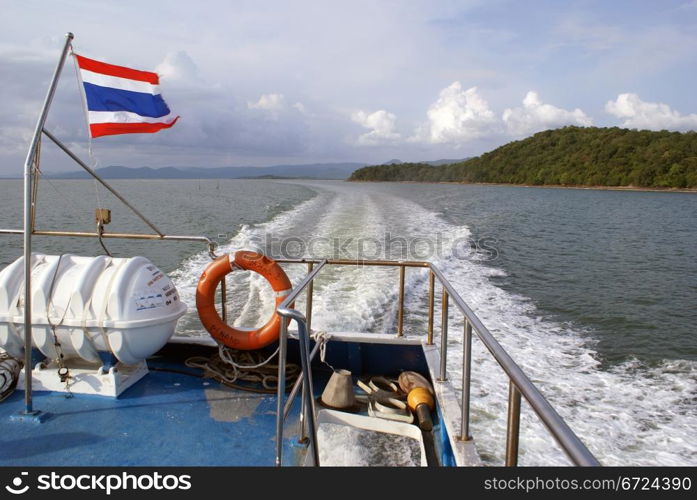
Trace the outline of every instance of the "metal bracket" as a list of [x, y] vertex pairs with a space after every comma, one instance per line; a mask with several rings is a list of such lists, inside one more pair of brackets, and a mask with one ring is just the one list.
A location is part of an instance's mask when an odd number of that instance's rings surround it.
[[95, 208], [95, 220], [98, 225], [108, 225], [111, 221], [111, 210], [104, 208]]

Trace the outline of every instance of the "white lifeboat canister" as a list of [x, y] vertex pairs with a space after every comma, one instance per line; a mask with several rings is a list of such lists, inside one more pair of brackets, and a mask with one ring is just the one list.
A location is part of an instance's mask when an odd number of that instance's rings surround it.
[[[31, 262], [32, 332], [33, 345], [50, 360], [57, 360], [62, 352], [65, 366], [101, 365], [100, 353], [112, 353], [120, 363], [127, 365], [143, 364], [144, 360], [162, 348], [173, 334], [178, 320], [187, 310], [170, 278], [144, 257], [114, 258], [106, 256], [92, 257], [69, 255], [56, 256], [34, 253]], [[18, 259], [0, 272], [0, 346], [12, 356], [20, 358], [24, 357], [24, 257]]]

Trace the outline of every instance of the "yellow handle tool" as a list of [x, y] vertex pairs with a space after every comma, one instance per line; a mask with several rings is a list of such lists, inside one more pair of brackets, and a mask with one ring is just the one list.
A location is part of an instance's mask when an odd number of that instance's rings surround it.
[[407, 403], [409, 407], [415, 414], [418, 420], [419, 428], [423, 431], [430, 432], [433, 428], [433, 423], [431, 417], [431, 412], [434, 408], [434, 400], [432, 395], [428, 389], [424, 387], [416, 387], [409, 392], [407, 398]]

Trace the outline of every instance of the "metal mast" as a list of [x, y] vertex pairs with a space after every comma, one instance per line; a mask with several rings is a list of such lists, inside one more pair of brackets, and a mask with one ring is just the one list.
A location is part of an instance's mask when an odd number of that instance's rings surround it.
[[40, 147], [40, 139], [57, 86], [59, 78], [70, 48], [74, 34], [69, 32], [66, 36], [65, 43], [60, 58], [53, 75], [30, 145], [24, 166], [24, 208], [23, 212], [24, 226], [24, 318], [25, 352], [24, 370], [25, 374], [25, 415], [37, 415], [39, 411], [34, 411], [32, 405], [32, 329], [31, 286], [31, 238], [33, 230], [32, 215], [32, 209], [34, 201], [32, 197], [33, 172], [34, 162]]

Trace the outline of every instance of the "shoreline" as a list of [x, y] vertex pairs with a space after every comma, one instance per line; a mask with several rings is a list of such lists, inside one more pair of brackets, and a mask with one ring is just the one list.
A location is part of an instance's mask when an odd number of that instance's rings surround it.
[[688, 193], [697, 194], [697, 188], [675, 188], [671, 187], [667, 188], [651, 187], [619, 186], [597, 186], [575, 185], [536, 185], [524, 184], [502, 183], [486, 183], [447, 181], [428, 182], [424, 181], [382, 181], [352, 180], [346, 179], [346, 182], [367, 183], [394, 183], [417, 184], [448, 184], [461, 185], [494, 186], [520, 187], [531, 188], [570, 189], [587, 190], [620, 191], [655, 192], [676, 193]]
[[[412, 181], [358, 180], [312, 177], [262, 177], [244, 177], [230, 178], [226, 177], [214, 178], [166, 178], [155, 177], [151, 178], [137, 177], [107, 177], [108, 180], [130, 180], [157, 181], [204, 180], [208, 181], [217, 180], [303, 180], [314, 181], [318, 180], [339, 181], [357, 183], [380, 183], [403, 184], [440, 184], [513, 187], [536, 188], [590, 190], [613, 191], [658, 192], [667, 193], [688, 193], [697, 194], [697, 188], [679, 188], [669, 187], [665, 188], [655, 187], [617, 186], [558, 185], [540, 185], [505, 183], [464, 182], [454, 181]], [[55, 178], [49, 177], [50, 180], [73, 181], [91, 180], [91, 178], [72, 179], [68, 178]], [[5, 180], [21, 181], [22, 177], [0, 177], [0, 181]]]

